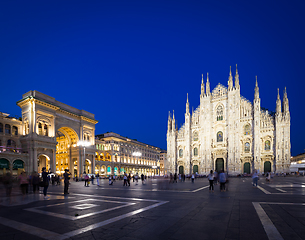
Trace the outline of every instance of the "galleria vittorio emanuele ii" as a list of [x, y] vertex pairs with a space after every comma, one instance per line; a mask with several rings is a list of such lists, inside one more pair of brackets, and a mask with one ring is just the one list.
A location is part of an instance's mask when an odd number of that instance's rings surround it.
[[186, 101], [185, 122], [178, 130], [176, 123], [174, 112], [169, 114], [168, 120], [167, 139], [167, 145], [168, 171], [170, 172], [207, 174], [211, 169], [219, 171], [223, 170], [232, 175], [237, 175], [243, 173], [251, 173], [255, 169], [261, 172], [289, 172], [291, 154], [290, 133], [290, 119], [289, 104], [286, 89], [285, 88], [282, 100], [278, 89], [277, 99], [274, 99], [276, 107], [276, 112], [268, 111], [262, 107], [259, 92], [258, 79], [256, 78], [255, 86], [253, 80], [254, 94], [254, 98], [253, 102], [246, 99], [240, 94], [240, 90], [241, 86], [238, 71], [236, 66], [235, 80], [234, 84], [231, 68], [229, 74], [227, 88], [220, 83], [210, 92], [210, 85], [209, 74], [205, 83], [202, 75], [200, 100], [200, 104], [191, 114], [190, 111], [188, 96]]

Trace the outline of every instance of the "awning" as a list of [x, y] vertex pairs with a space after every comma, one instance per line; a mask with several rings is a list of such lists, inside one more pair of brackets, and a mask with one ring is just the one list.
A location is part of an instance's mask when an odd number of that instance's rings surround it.
[[13, 163], [13, 169], [21, 169], [19, 168], [23, 169], [24, 167], [24, 162], [21, 160], [15, 160]]
[[3, 158], [1, 158], [0, 161], [0, 169], [5, 169], [3, 168], [8, 169], [9, 169], [9, 161], [7, 159]]

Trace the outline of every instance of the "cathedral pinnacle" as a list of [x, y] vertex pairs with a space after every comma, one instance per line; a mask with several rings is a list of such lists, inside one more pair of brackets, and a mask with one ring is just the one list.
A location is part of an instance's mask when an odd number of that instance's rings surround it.
[[276, 112], [277, 114], [281, 113], [282, 109], [281, 111], [281, 103], [279, 91], [279, 87], [278, 90], [278, 92], [276, 104]]
[[285, 113], [289, 112], [289, 106], [287, 94], [286, 88], [285, 86], [283, 101], [283, 112]]
[[204, 86], [203, 74], [202, 73], [202, 77], [201, 90], [201, 97], [203, 97], [205, 93]]
[[232, 79], [231, 65], [230, 67], [230, 71], [228, 81], [228, 89], [231, 90], [233, 89], [233, 79], [232, 81], [233, 77]]
[[207, 73], [207, 77], [206, 90], [206, 94], [209, 95], [210, 95], [210, 88], [209, 77], [209, 73]]
[[188, 94], [187, 92], [187, 96], [186, 109], [186, 113], [189, 113], [189, 105]]
[[257, 76], [256, 75], [256, 80], [255, 93], [255, 99], [259, 99], [259, 89], [257, 80]]
[[239, 76], [237, 67], [237, 63], [236, 65], [236, 69], [235, 80], [235, 87], [236, 89], [240, 87], [239, 84]]

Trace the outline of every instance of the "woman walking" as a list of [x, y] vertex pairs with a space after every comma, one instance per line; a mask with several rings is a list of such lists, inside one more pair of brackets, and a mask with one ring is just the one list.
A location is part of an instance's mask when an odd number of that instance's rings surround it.
[[213, 184], [214, 180], [214, 177], [213, 170], [211, 170], [209, 176], [208, 174], [209, 185], [210, 183], [209, 188], [209, 192], [212, 192], [210, 191], [214, 192], [214, 185], [213, 187], [214, 183]]

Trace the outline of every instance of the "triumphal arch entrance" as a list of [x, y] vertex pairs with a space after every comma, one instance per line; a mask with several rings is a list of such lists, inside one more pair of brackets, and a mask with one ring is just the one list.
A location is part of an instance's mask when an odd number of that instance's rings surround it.
[[37, 91], [29, 91], [23, 95], [23, 99], [16, 103], [22, 110], [22, 128], [23, 134], [21, 141], [24, 149], [27, 149], [29, 156], [29, 161], [26, 165], [26, 171], [30, 173], [34, 171], [40, 172], [43, 166], [50, 170], [54, 173], [61, 174], [68, 168], [74, 177], [81, 177], [83, 173], [94, 173], [95, 166], [94, 162], [95, 146], [95, 124], [99, 121], [96, 121], [93, 114], [83, 110], [80, 110], [60, 102], [49, 96]]

